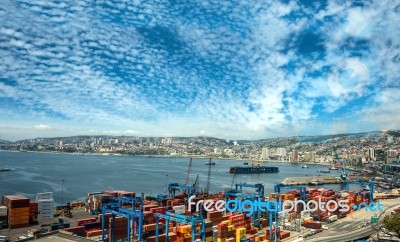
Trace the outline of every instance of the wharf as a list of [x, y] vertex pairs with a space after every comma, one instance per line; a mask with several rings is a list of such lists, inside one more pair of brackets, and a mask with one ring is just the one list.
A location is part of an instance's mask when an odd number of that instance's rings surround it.
[[292, 186], [299, 185], [307, 185], [311, 182], [313, 181], [314, 183], [315, 181], [319, 184], [317, 185], [332, 184], [341, 184], [343, 183], [338, 176], [308, 176], [304, 177], [291, 177], [287, 178], [281, 182], [282, 184], [287, 185], [294, 185]]

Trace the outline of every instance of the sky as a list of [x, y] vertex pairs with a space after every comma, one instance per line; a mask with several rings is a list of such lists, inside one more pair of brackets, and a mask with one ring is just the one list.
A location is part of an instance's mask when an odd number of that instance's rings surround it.
[[40, 0], [0, 0], [0, 139], [15, 140], [27, 138], [82, 135], [185, 136], [211, 136], [230, 139], [254, 139], [289, 136], [346, 133], [400, 128], [400, 0], [350, 1], [329, 0], [325, 1], [275, 1], [155, 0], [151, 1], [131, 0], [62, 1]]

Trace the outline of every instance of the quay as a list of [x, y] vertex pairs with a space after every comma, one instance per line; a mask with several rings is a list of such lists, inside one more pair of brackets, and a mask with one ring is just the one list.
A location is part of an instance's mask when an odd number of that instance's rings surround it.
[[282, 184], [287, 185], [309, 185], [310, 182], [318, 183], [318, 185], [331, 184], [341, 184], [344, 182], [340, 180], [339, 176], [307, 176], [305, 177], [291, 177], [287, 178], [281, 182]]

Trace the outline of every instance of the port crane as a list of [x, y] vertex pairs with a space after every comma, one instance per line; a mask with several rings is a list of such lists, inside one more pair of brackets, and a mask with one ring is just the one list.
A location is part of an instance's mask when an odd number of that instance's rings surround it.
[[190, 196], [196, 193], [196, 190], [194, 186], [184, 185], [180, 185], [177, 183], [170, 183], [168, 186], [168, 193], [169, 197], [173, 197], [175, 196], [177, 191], [179, 192], [186, 193], [187, 197], [188, 200]]
[[370, 193], [370, 201], [373, 201], [374, 187], [374, 182], [370, 181], [354, 180], [350, 180], [348, 177], [348, 175], [345, 168], [345, 164], [342, 159], [340, 159], [338, 154], [337, 153], [336, 148], [334, 148], [334, 153], [337, 161], [340, 163], [341, 167], [341, 174], [340, 178], [342, 182], [343, 181], [345, 185], [345, 190], [349, 191], [350, 187], [350, 184], [357, 184], [364, 185], [368, 186]]
[[340, 179], [341, 181], [345, 181], [348, 180], [348, 175], [345, 168], [345, 164], [342, 159], [341, 160], [336, 150], [336, 148], [333, 149], [333, 150], [335, 157], [336, 161], [340, 163], [341, 167], [341, 172]]
[[[115, 232], [115, 216], [125, 217], [127, 221], [127, 241], [129, 242], [134, 241], [135, 233], [135, 229], [132, 230], [132, 228], [136, 228], [137, 240], [135, 241], [142, 241], [143, 221], [144, 216], [143, 211], [143, 199], [139, 197], [132, 198], [130, 197], [124, 197], [111, 197], [108, 203], [103, 203], [102, 208], [102, 242], [106, 241], [105, 235], [105, 218], [106, 220], [105, 214], [109, 212], [112, 216], [111, 231], [111, 237], [107, 241], [113, 242], [117, 241], [114, 236]], [[128, 205], [126, 204], [132, 205], [131, 209], [124, 208], [123, 205]]]
[[300, 194], [299, 195], [300, 200], [305, 201], [306, 199], [306, 191], [307, 191], [305, 186], [298, 186], [286, 185], [281, 183], [274, 185], [274, 192], [279, 193], [281, 192], [281, 189], [295, 190], [299, 190]]
[[[244, 199], [248, 199], [252, 201], [255, 201], [259, 199], [263, 200], [264, 198], [264, 186], [261, 184], [257, 184], [237, 183], [239, 184], [235, 184], [235, 189], [231, 189], [226, 191], [224, 195], [225, 200], [229, 200], [230, 197], [243, 197]], [[253, 225], [256, 227], [260, 227], [260, 224], [261, 212], [258, 208], [254, 213], [253, 211], [252, 217]], [[256, 188], [254, 193], [244, 193], [243, 190], [244, 187], [252, 188]]]
[[165, 234], [166, 232], [165, 242], [168, 242], [169, 240], [168, 236], [169, 232], [169, 221], [173, 221], [178, 223], [191, 225], [191, 232], [192, 236], [191, 237], [191, 241], [194, 242], [195, 240], [196, 232], [196, 228], [199, 223], [201, 224], [200, 230], [197, 234], [200, 234], [201, 240], [203, 242], [205, 241], [205, 221], [201, 216], [193, 215], [188, 216], [180, 214], [175, 214], [167, 211], [165, 215], [164, 214], [156, 213], [154, 215], [156, 219], [156, 242], [159, 242], [159, 227], [158, 222], [159, 218], [164, 219], [165, 219]]
[[[274, 192], [278, 193], [282, 193], [281, 192], [282, 189], [289, 190], [298, 190], [299, 192], [299, 199], [305, 202], [306, 200], [307, 187], [305, 186], [300, 186], [286, 185], [282, 183], [279, 183], [274, 185]], [[300, 202], [301, 207], [300, 208], [302, 211], [303, 207], [303, 206]]]
[[372, 181], [353, 180], [346, 180], [345, 183], [345, 190], [348, 191], [350, 190], [350, 184], [357, 184], [364, 185], [368, 186], [369, 190], [369, 199], [371, 203], [373, 201], [374, 189], [374, 182]]
[[255, 188], [255, 193], [258, 194], [259, 197], [262, 198], [264, 197], [264, 186], [261, 184], [260, 183], [256, 184], [238, 183], [239, 184], [235, 184], [236, 190], [240, 192], [241, 193], [243, 193], [243, 189], [244, 187], [251, 188]]

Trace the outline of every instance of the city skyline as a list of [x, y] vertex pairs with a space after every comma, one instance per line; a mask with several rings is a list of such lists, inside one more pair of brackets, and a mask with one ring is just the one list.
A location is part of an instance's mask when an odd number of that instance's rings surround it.
[[238, 140], [253, 140], [265, 138], [366, 132], [400, 128], [400, 94], [398, 69], [400, 60], [399, 4], [391, 1], [345, 2], [332, 0], [321, 3], [317, 1], [302, 3], [291, 1], [259, 2], [255, 4], [242, 1], [236, 3], [203, 1], [180, 4], [158, 1], [143, 2], [139, 1], [128, 2], [110, 1], [97, 5], [86, 2], [74, 2], [5, 0], [0, 8], [0, 114], [0, 139], [13, 141], [28, 138], [82, 135], [113, 135], [170, 137], [183, 136], [208, 136]]

